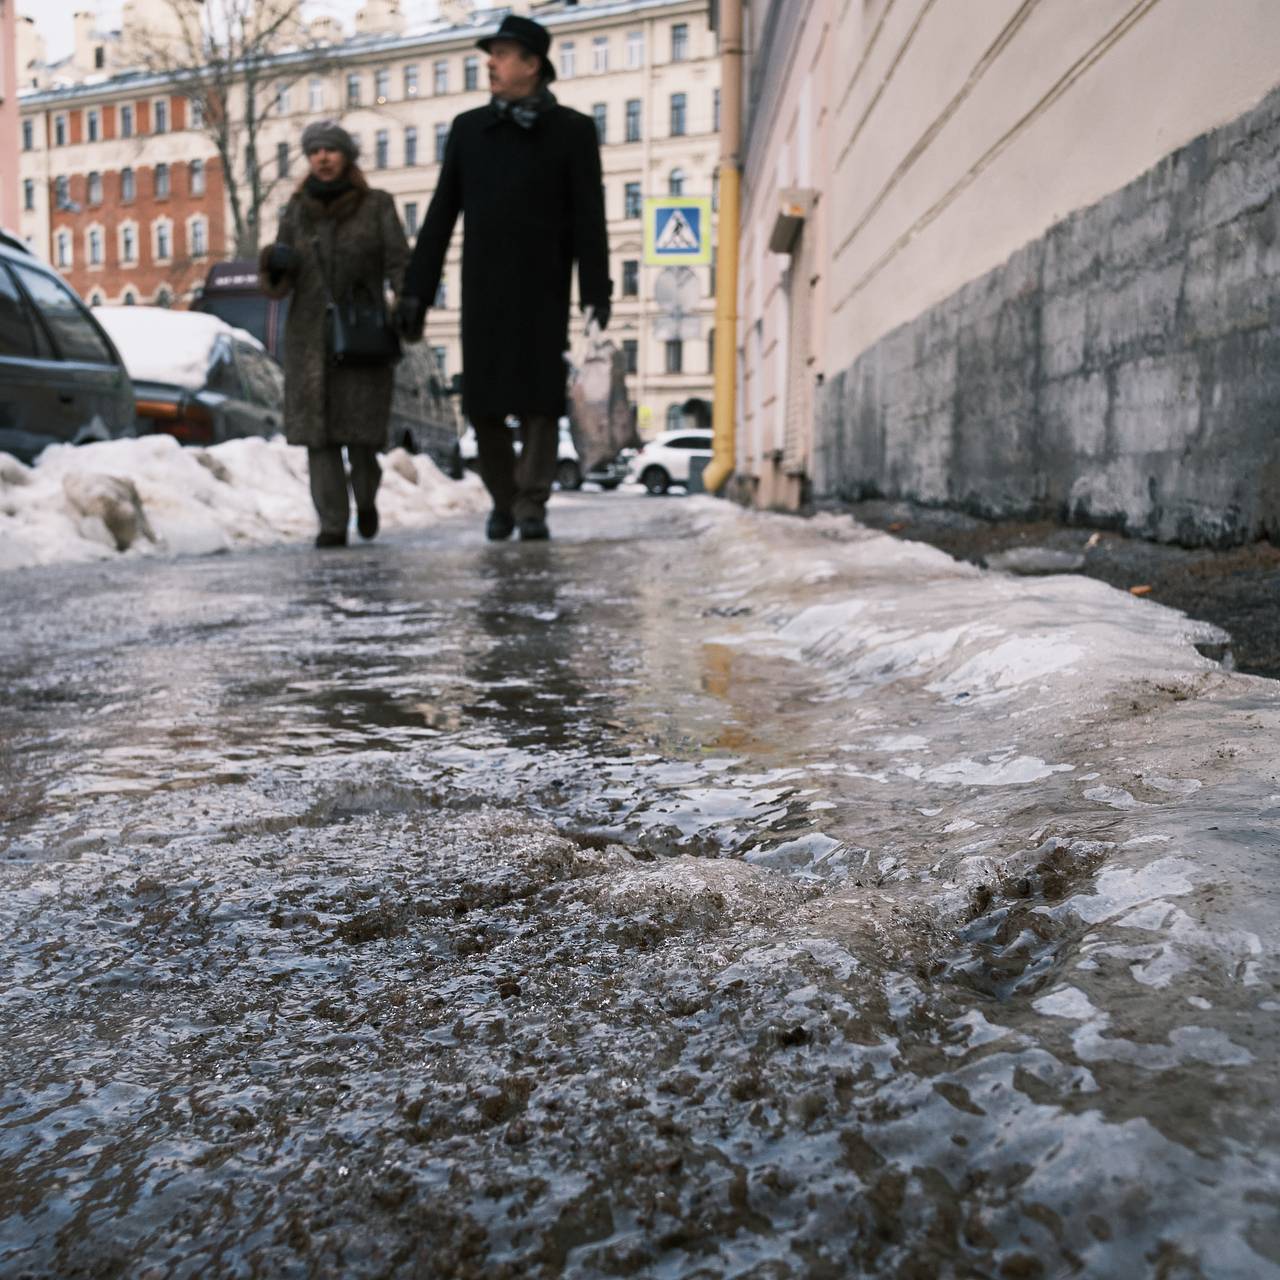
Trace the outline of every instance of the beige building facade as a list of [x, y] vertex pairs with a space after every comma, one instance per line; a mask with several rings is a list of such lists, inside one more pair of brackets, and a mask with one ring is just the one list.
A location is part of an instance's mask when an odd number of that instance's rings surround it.
[[18, 41], [18, 25], [12, 0], [0, 0], [0, 227], [10, 230], [17, 228], [19, 208], [18, 157], [19, 143], [18, 72], [19, 64]]
[[[678, 424], [689, 400], [711, 401], [715, 268], [690, 268], [678, 293], [679, 312], [673, 318], [671, 282], [643, 262], [643, 198], [671, 194], [714, 197], [718, 149], [719, 61], [705, 0], [596, 0], [592, 3], [536, 5], [532, 12], [553, 34], [552, 56], [560, 73], [553, 90], [563, 103], [594, 117], [600, 130], [614, 287], [613, 337], [627, 353], [629, 390], [642, 436]], [[306, 169], [298, 145], [306, 123], [324, 117], [339, 119], [361, 143], [361, 163], [372, 184], [392, 192], [411, 238], [422, 221], [434, 190], [447, 131], [454, 116], [489, 100], [484, 57], [474, 42], [497, 27], [497, 17], [456, 0], [441, 9], [443, 21], [409, 30], [396, 0], [376, 0], [359, 12], [354, 35], [325, 19], [288, 33], [294, 47], [281, 49], [273, 60], [257, 154], [263, 184], [268, 191], [260, 237], [271, 239], [279, 212]], [[23, 115], [35, 125], [31, 146], [21, 159], [34, 204], [23, 212], [22, 232], [39, 251], [58, 262], [58, 190], [95, 173], [117, 172], [130, 164], [176, 163], [184, 156], [210, 161], [210, 143], [198, 129], [171, 130], [166, 137], [85, 140], [56, 132], [60, 113], [117, 108], [152, 83], [135, 72], [83, 76], [63, 68], [64, 84], [27, 92]], [[442, 293], [428, 318], [427, 341], [439, 349], [449, 373], [460, 370], [460, 226], [447, 265]], [[115, 284], [101, 296], [115, 303], [130, 282], [106, 264], [103, 274]], [[108, 36], [102, 58], [110, 63], [129, 42], [127, 31]], [[225, 231], [208, 243], [214, 259], [230, 253]], [[98, 57], [89, 27], [78, 63]], [[135, 300], [153, 302], [158, 284], [150, 278]], [[169, 0], [136, 0], [137, 5], [166, 5]]]
[[[1205, 6], [1196, 0], [1092, 0], [1086, 4], [1002, 0], [963, 6], [924, 0], [746, 0], [749, 67], [742, 232], [738, 468], [743, 496], [766, 504], [795, 505], [804, 494], [902, 496], [1000, 513], [1021, 509], [1110, 521], [1142, 531], [1144, 503], [1169, 513], [1193, 475], [1176, 457], [1182, 444], [1158, 425], [1186, 394], [1213, 413], [1212, 376], [1198, 372], [1194, 391], [1179, 390], [1209, 323], [1191, 325], [1183, 283], [1213, 295], [1214, 332], [1259, 332], [1272, 290], [1242, 283], [1277, 274], [1274, 253], [1249, 210], [1274, 206], [1279, 178], [1271, 143], [1272, 96], [1280, 83], [1280, 8], [1264, 0]], [[780, 210], [798, 194], [804, 229], [791, 245]], [[1251, 348], [1239, 357], [1260, 370], [1264, 354]], [[1249, 267], [1230, 265], [1232, 238]]]

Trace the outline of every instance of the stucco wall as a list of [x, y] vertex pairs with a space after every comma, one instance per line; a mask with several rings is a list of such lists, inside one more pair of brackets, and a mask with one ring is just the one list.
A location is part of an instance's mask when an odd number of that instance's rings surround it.
[[834, 104], [828, 190], [831, 251], [826, 367], [838, 371], [884, 334], [919, 315], [993, 268], [1069, 214], [1119, 189], [1179, 146], [1253, 107], [1280, 82], [1280, 5], [1273, 0], [945, 0], [861, 0], [842, 6], [834, 33], [836, 67], [851, 68]]
[[1279, 90], [1237, 119], [1192, 141], [1107, 198], [1064, 219], [991, 270], [873, 343], [828, 381], [821, 399], [814, 463], [817, 492], [848, 497], [884, 494], [966, 506], [992, 515], [1051, 513], [1168, 540], [1223, 543], [1280, 531], [1280, 95]]

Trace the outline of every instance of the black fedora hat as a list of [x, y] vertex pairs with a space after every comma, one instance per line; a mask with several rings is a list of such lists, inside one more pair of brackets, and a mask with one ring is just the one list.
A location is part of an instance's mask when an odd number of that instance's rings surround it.
[[531, 19], [515, 15], [506, 15], [497, 32], [477, 41], [477, 46], [487, 52], [494, 41], [507, 40], [518, 43], [540, 57], [542, 61], [545, 79], [549, 81], [556, 79], [556, 70], [548, 56], [551, 40], [550, 34], [542, 25]]

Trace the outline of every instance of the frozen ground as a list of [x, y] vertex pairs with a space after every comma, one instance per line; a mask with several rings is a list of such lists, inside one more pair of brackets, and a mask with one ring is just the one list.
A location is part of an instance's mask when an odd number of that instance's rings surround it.
[[744, 514], [706, 500], [649, 500], [616, 494], [558, 499], [553, 544], [485, 546], [474, 517], [326, 558], [301, 547], [0, 577], [12, 608], [0, 649], [0, 1081], [0, 1275], [96, 1276], [1193, 1277], [1280, 1277], [1277, 1037], [1277, 697], [1271, 683], [1225, 671], [1196, 650], [1222, 641], [1212, 629], [1084, 578], [1001, 578], [831, 517], [806, 523]]
[[[184, 448], [167, 435], [81, 446], [48, 448], [31, 468], [0, 452], [0, 570], [73, 562], [112, 560], [121, 555], [207, 554], [314, 537], [317, 527], [308, 487], [306, 451], [278, 440], [245, 439], [205, 448]], [[428, 458], [396, 450], [386, 456], [379, 505], [384, 529], [419, 529], [450, 515], [484, 510], [487, 505], [478, 479], [451, 482]]]

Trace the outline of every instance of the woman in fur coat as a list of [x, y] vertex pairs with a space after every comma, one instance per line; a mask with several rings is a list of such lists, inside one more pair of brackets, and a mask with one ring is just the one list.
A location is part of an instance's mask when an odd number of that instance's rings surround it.
[[360, 535], [369, 540], [378, 530], [376, 495], [381, 473], [376, 453], [386, 443], [391, 405], [394, 365], [335, 369], [327, 359], [326, 309], [330, 298], [343, 302], [354, 297], [382, 299], [388, 283], [398, 299], [409, 252], [391, 194], [370, 188], [357, 164], [356, 141], [339, 124], [327, 121], [309, 124], [301, 140], [310, 171], [285, 207], [276, 241], [261, 252], [260, 268], [264, 291], [277, 299], [292, 293], [284, 344], [286, 439], [307, 448], [311, 492], [319, 519], [318, 548], [346, 545], [349, 513], [348, 484], [341, 451], [346, 447]]

